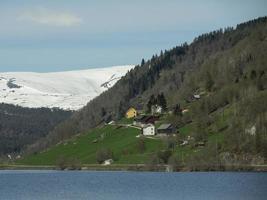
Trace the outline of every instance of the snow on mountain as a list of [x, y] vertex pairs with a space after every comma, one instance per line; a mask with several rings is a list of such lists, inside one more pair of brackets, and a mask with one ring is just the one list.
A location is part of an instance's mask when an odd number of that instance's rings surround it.
[[99, 95], [106, 90], [111, 87], [123, 76], [131, 69], [135, 66], [132, 65], [125, 66], [120, 66], [74, 71], [45, 73], [23, 72], [14, 72], [0, 73], [0, 103], [5, 103], [34, 108], [39, 107], [47, 107], [49, 108], [56, 107], [67, 110], [77, 110], [84, 106], [92, 99]]

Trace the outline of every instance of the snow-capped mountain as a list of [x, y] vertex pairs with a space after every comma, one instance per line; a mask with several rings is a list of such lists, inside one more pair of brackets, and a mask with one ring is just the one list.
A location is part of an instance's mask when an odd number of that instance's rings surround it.
[[46, 107], [50, 108], [55, 107], [68, 110], [75, 110], [79, 109], [85, 105], [91, 100], [116, 83], [116, 81], [126, 74], [128, 70], [132, 69], [134, 65], [129, 65], [125, 66], [119, 66], [104, 68], [98, 68], [85, 70], [61, 72], [45, 73], [23, 72], [14, 72], [0, 73], [0, 103], [5, 103], [34, 108], [39, 107]]

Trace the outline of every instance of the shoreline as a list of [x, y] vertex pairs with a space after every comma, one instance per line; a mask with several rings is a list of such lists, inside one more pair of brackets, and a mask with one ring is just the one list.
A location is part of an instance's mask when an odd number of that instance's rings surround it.
[[68, 167], [61, 169], [55, 165], [29, 165], [7, 164], [0, 164], [0, 170], [44, 170], [67, 171], [122, 171], [145, 172], [267, 172], [267, 165], [256, 165], [234, 166], [223, 166], [225, 167], [220, 169], [217, 167], [211, 167], [208, 169], [191, 169], [187, 167], [179, 167], [175, 169], [168, 165], [164, 165], [150, 166], [143, 164], [116, 164], [108, 165], [90, 164], [86, 164], [82, 165], [78, 168], [74, 168]]

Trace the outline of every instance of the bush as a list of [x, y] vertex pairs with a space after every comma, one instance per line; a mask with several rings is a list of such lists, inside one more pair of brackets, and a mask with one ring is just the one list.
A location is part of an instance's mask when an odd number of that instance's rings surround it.
[[96, 152], [96, 161], [100, 164], [102, 164], [105, 160], [109, 159], [113, 159], [113, 152], [109, 149], [104, 149], [106, 148], [102, 149], [101, 149]]
[[64, 169], [75, 170], [80, 170], [81, 168], [81, 162], [76, 158], [68, 158], [64, 156], [60, 156], [57, 161], [57, 165], [60, 170], [66, 170]]
[[167, 149], [174, 149], [177, 144], [178, 138], [177, 136], [171, 136], [164, 138], [164, 142]]
[[168, 161], [172, 154], [172, 151], [168, 150], [162, 150], [164, 151], [159, 151], [157, 154], [158, 159], [163, 163], [166, 164], [168, 163]]
[[182, 165], [182, 162], [180, 158], [176, 155], [171, 155], [173, 156], [169, 157], [168, 164], [172, 167], [173, 171], [179, 171], [179, 169]]
[[137, 140], [136, 148], [137, 146], [137, 150], [141, 153], [144, 153], [146, 148], [145, 142], [145, 138], [141, 137]]
[[162, 160], [159, 158], [157, 154], [152, 154], [152, 155], [148, 160], [146, 164], [147, 168], [147, 170], [151, 171], [155, 171], [159, 170], [159, 165], [163, 164]]
[[61, 170], [62, 170], [66, 169], [68, 165], [67, 162], [67, 158], [63, 156], [60, 156], [57, 161], [56, 164], [59, 168]]

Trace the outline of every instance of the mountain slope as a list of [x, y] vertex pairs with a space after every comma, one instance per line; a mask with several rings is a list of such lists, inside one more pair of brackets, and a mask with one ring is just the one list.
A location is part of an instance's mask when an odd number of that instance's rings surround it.
[[[172, 112], [177, 104], [189, 110], [188, 114], [176, 116], [168, 112], [164, 117], [165, 122], [172, 122], [181, 131], [181, 138], [189, 136], [195, 138], [191, 148], [199, 153], [189, 156], [187, 165], [195, 165], [194, 161], [198, 161], [204, 166], [208, 163], [219, 162], [221, 158], [235, 162], [239, 158], [241, 163], [250, 161], [256, 158], [267, 158], [267, 95], [266, 91], [267, 87], [267, 16], [241, 24], [234, 28], [229, 28], [202, 35], [195, 39], [190, 45], [183, 44], [152, 58], [131, 70], [111, 88], [87, 104], [84, 108], [77, 112], [68, 120], [61, 124], [49, 135], [45, 141], [39, 141], [32, 149], [46, 148], [51, 145], [80, 133], [84, 133], [106, 121], [121, 119], [126, 111], [131, 105], [146, 112], [148, 103], [153, 96], [163, 93], [167, 101], [167, 111]], [[194, 147], [200, 142], [206, 142], [206, 146], [201, 151]], [[191, 97], [195, 94], [200, 95], [200, 100], [196, 101]]]
[[19, 105], [19, 106], [35, 108], [42, 107], [46, 107], [50, 108], [57, 107], [63, 109], [77, 110], [84, 106], [89, 101], [111, 87], [129, 70], [134, 66], [120, 66], [105, 68], [100, 68], [76, 71], [48, 73], [17, 72], [4, 73], [0, 73], [0, 102], [5, 103]]

